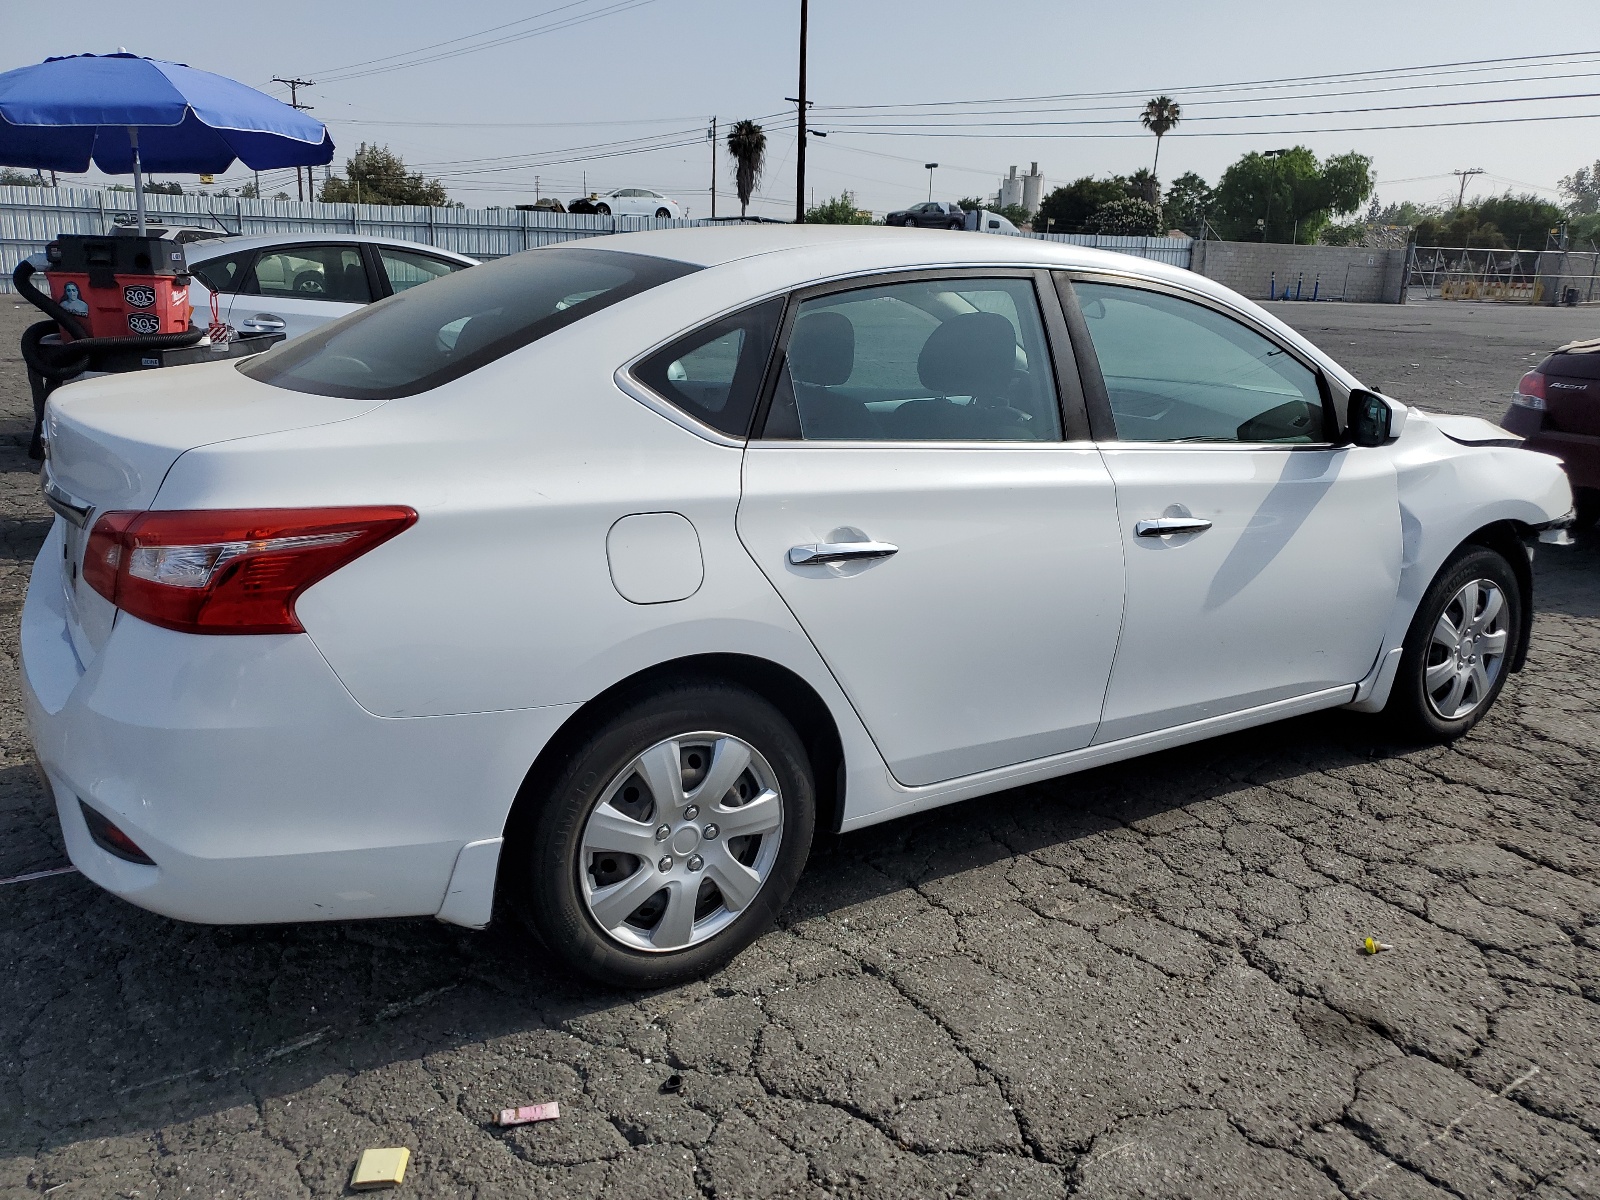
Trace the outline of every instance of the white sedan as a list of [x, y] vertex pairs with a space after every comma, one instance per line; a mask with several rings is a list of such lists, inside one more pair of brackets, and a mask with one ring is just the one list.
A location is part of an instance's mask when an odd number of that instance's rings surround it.
[[680, 219], [683, 210], [677, 201], [653, 190], [638, 188], [622, 188], [590, 197], [589, 203], [593, 206], [594, 211], [602, 215], [621, 215], [653, 217], [657, 219]]
[[769, 926], [797, 881], [817, 828], [844, 830], [1313, 711], [1352, 706], [1426, 739], [1454, 739], [1481, 719], [1528, 647], [1531, 543], [1564, 540], [1572, 499], [1560, 467], [1482, 420], [1427, 415], [1379, 395], [1259, 307], [1194, 274], [1142, 260], [1031, 240], [834, 227], [740, 227], [641, 232], [530, 251], [443, 279], [251, 359], [86, 381], [51, 397], [45, 490], [58, 518], [34, 568], [21, 631], [28, 718], [73, 863], [102, 887], [154, 911], [197, 922], [273, 922], [430, 914], [467, 927], [487, 924], [498, 893], [571, 967], [615, 984], [658, 985], [715, 969]]
[[185, 247], [187, 264], [194, 278], [190, 294], [194, 323], [204, 330], [211, 321], [211, 294], [216, 293], [219, 318], [240, 333], [280, 332], [293, 338], [395, 293], [478, 264], [475, 259], [449, 251], [397, 239], [323, 233], [295, 235], [279, 234], [192, 242]]

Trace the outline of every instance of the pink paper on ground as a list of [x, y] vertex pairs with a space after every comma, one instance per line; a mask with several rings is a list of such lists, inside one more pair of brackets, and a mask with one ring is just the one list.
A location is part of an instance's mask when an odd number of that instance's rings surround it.
[[512, 1126], [560, 1118], [558, 1102], [549, 1102], [540, 1104], [504, 1109], [500, 1113], [498, 1124], [502, 1126]]

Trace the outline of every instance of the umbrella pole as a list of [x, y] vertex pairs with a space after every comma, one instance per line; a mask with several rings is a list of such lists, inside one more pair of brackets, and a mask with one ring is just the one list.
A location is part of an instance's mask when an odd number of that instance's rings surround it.
[[132, 158], [138, 235], [142, 237], [146, 236], [146, 219], [145, 196], [143, 188], [141, 162], [138, 144], [137, 127], [127, 127], [132, 149]]

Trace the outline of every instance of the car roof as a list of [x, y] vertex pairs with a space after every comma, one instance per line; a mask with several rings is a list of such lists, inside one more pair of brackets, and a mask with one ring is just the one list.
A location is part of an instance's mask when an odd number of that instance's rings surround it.
[[763, 224], [647, 230], [595, 237], [576, 243], [582, 247], [663, 257], [708, 268], [737, 263], [778, 277], [826, 279], [859, 272], [974, 265], [1114, 270], [1167, 279], [1207, 291], [1217, 287], [1200, 275], [1148, 259], [1032, 237], [874, 226]]
[[479, 260], [445, 249], [396, 238], [315, 231], [283, 232], [241, 237], [219, 235], [217, 239], [186, 244], [186, 257], [191, 264], [239, 251], [282, 245], [317, 244], [369, 244], [416, 251], [478, 266]]

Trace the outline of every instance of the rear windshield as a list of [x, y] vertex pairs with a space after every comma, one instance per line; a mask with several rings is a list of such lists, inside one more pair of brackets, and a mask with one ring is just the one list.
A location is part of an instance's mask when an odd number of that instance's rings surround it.
[[239, 370], [253, 379], [292, 391], [364, 399], [388, 399], [418, 394], [459, 377], [601, 309], [698, 269], [691, 265], [649, 256], [560, 246], [524, 252], [418, 286], [241, 363]]

